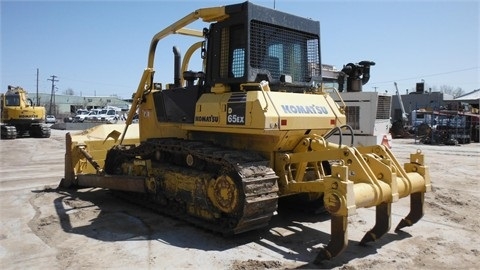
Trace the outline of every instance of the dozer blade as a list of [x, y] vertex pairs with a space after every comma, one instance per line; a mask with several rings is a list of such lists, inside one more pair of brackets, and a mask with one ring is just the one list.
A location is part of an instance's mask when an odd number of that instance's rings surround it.
[[424, 193], [422, 192], [418, 192], [410, 195], [410, 211], [408, 215], [403, 219], [400, 222], [397, 226], [395, 230], [395, 232], [397, 232], [403, 228], [409, 226], [411, 226], [417, 222], [423, 217], [424, 213]]
[[331, 238], [327, 246], [321, 249], [313, 263], [318, 265], [325, 260], [329, 260], [334, 257], [341, 253], [347, 247], [348, 243], [348, 233], [347, 229], [348, 221], [348, 217], [344, 216], [339, 216], [331, 215]]
[[[89, 129], [74, 133], [66, 133], [66, 140], [65, 167], [65, 175], [59, 185], [64, 188], [69, 188], [73, 186], [81, 186], [78, 176], [85, 175], [94, 175], [102, 174], [102, 170], [106, 156], [107, 151], [116, 145], [118, 135], [124, 128], [124, 124], [102, 124]], [[133, 145], [139, 143], [139, 132], [138, 125], [131, 125], [126, 134], [124, 144]]]
[[369, 242], [372, 242], [379, 238], [389, 231], [391, 224], [391, 203], [382, 203], [376, 207], [376, 222], [374, 227], [368, 232], [364, 236], [360, 242], [360, 245], [364, 245]]

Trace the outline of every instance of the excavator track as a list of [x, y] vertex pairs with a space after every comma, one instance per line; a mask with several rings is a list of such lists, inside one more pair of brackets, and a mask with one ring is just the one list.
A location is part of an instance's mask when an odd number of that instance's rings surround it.
[[160, 213], [184, 220], [199, 227], [226, 235], [236, 234], [260, 228], [266, 227], [277, 208], [278, 198], [277, 174], [268, 166], [268, 161], [255, 152], [221, 148], [206, 142], [185, 140], [173, 138], [149, 140], [136, 147], [130, 148], [114, 148], [108, 152], [104, 170], [109, 174], [126, 174], [125, 168], [131, 168], [136, 161], [151, 161], [149, 176], [151, 180], [148, 186], [149, 192], [144, 194], [139, 193], [115, 191], [116, 195]]
[[3, 125], [2, 123], [1, 128], [1, 139], [15, 139], [17, 136], [17, 131], [15, 127], [16, 126]]
[[46, 124], [41, 123], [37, 123], [31, 125], [29, 130], [30, 136], [37, 138], [49, 138], [51, 134], [51, 127]]

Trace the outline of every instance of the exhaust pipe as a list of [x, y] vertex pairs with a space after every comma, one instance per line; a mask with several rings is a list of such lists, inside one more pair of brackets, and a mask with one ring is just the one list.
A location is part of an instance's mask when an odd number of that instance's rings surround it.
[[174, 59], [174, 87], [180, 87], [181, 85], [181, 79], [180, 75], [181, 69], [181, 54], [179, 50], [176, 46], [173, 47]]
[[368, 61], [362, 61], [358, 64], [361, 66], [363, 66], [363, 72], [362, 81], [362, 85], [364, 85], [369, 81], [370, 77], [370, 67], [376, 64], [374, 63], [376, 62]]
[[371, 61], [362, 61], [357, 64], [350, 63], [344, 66], [340, 73], [338, 77], [339, 91], [343, 92], [344, 88], [345, 80], [347, 85], [346, 90], [348, 92], [362, 92], [362, 86], [368, 82], [370, 78], [370, 67], [376, 64]]

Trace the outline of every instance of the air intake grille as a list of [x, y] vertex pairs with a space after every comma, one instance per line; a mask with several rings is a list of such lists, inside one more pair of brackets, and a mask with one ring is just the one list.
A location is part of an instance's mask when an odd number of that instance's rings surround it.
[[377, 110], [376, 119], [389, 119], [390, 117], [391, 100], [391, 96], [378, 96], [378, 105]]
[[226, 78], [228, 74], [228, 61], [229, 43], [229, 28], [223, 28], [221, 34], [221, 41], [220, 60], [220, 76], [224, 78]]
[[353, 130], [359, 130], [360, 128], [360, 107], [356, 106], [348, 106], [345, 108], [347, 124], [351, 126]]

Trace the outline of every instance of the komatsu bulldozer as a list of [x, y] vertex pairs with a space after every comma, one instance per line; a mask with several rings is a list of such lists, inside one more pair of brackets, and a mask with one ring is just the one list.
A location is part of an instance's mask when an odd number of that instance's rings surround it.
[[[279, 198], [301, 195], [324, 206], [331, 216], [331, 240], [320, 251], [314, 262], [319, 263], [340, 254], [348, 244], [348, 217], [354, 215], [357, 208], [376, 207], [376, 223], [360, 242], [365, 243], [376, 240], [390, 230], [391, 204], [404, 197], [410, 196], [411, 212], [401, 221], [396, 230], [414, 224], [423, 216], [424, 193], [430, 190], [430, 178], [423, 154], [418, 151], [412, 154], [409, 162], [402, 166], [387, 147], [380, 145], [353, 147], [353, 136], [343, 136], [339, 143], [329, 143], [329, 137], [351, 128], [346, 125], [345, 105], [336, 103], [322, 85], [320, 54], [320, 22], [245, 2], [231, 5], [198, 9], [154, 35], [149, 48], [147, 64], [133, 98], [133, 103], [125, 125], [102, 125], [74, 134], [66, 134], [65, 176], [59, 187], [96, 187], [110, 189], [120, 196], [158, 211], [190, 222], [197, 226], [227, 235], [236, 234], [268, 226], [270, 220], [277, 208]], [[199, 41], [191, 45], [182, 57], [178, 49], [173, 47], [174, 67], [173, 83], [164, 86], [154, 80], [154, 63], [157, 44], [166, 37], [175, 34], [197, 37]], [[346, 87], [358, 92], [369, 73], [372, 62], [362, 60], [360, 72], [349, 74]], [[195, 30], [185, 27], [199, 19], [208, 24], [203, 30]], [[202, 70], [190, 70], [188, 65], [194, 62], [196, 52]], [[138, 124], [131, 121], [138, 113]], [[162, 66], [157, 72], [170, 68]]]
[[23, 136], [28, 135], [37, 138], [49, 138], [51, 133], [50, 127], [45, 122], [45, 107], [34, 105], [31, 99], [28, 98], [27, 93], [22, 87], [9, 86], [5, 94], [2, 94], [0, 98], [1, 102], [1, 139], [14, 139], [18, 136]]

